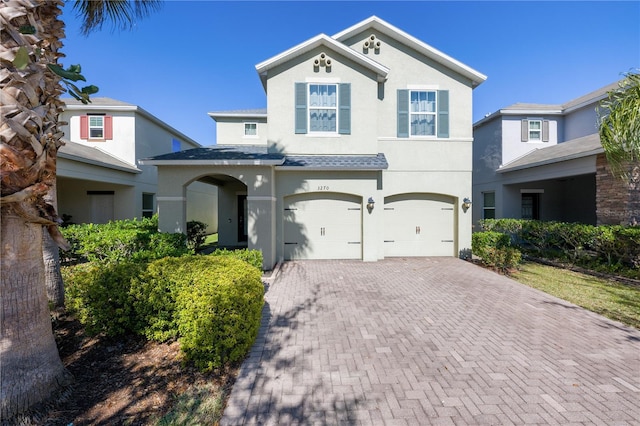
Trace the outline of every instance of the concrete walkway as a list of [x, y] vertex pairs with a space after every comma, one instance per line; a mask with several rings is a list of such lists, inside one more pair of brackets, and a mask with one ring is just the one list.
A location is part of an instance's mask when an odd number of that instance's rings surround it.
[[411, 259], [388, 259], [373, 263], [354, 261], [302, 261], [286, 263], [267, 291], [261, 331], [248, 359], [244, 361], [221, 424], [415, 425], [550, 424], [640, 425], [640, 331], [610, 320], [476, 266], [454, 258], [415, 258]]

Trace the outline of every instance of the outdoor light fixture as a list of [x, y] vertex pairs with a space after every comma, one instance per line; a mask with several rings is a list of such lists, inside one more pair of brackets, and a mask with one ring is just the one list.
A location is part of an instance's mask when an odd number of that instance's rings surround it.
[[463, 199], [462, 208], [465, 212], [470, 208], [471, 204], [471, 200], [467, 197], [466, 197]]
[[373, 198], [371, 197], [369, 197], [368, 201], [366, 206], [370, 214], [372, 210], [373, 210], [375, 202]]

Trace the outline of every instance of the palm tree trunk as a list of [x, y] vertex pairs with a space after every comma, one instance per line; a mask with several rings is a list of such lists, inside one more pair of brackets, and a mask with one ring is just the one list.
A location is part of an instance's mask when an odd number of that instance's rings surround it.
[[[42, 245], [44, 228], [58, 238], [55, 209], [43, 199], [55, 180], [55, 159], [61, 135], [57, 128], [62, 104], [59, 98], [63, 90], [58, 77], [48, 70], [47, 64], [56, 64], [62, 54], [58, 53], [64, 33], [64, 25], [58, 18], [62, 2], [57, 0], [3, 0], [0, 4], [0, 31], [2, 42], [0, 46], [0, 93], [0, 144], [0, 356], [0, 423], [10, 422], [12, 418], [51, 396], [55, 390], [69, 381], [69, 376], [60, 359], [53, 335], [46, 294]], [[27, 61], [18, 59], [27, 54]]]
[[41, 248], [43, 227], [38, 224], [25, 223], [21, 217], [9, 213], [7, 208], [3, 206], [1, 227], [2, 243], [0, 250], [0, 273], [2, 277], [0, 292], [0, 421], [7, 420], [49, 397], [53, 391], [67, 384], [70, 378], [60, 359], [52, 331], [47, 298], [44, 284], [44, 268]]
[[[64, 284], [60, 268], [60, 254], [58, 245], [48, 232], [43, 232], [43, 257], [45, 273], [45, 282], [47, 297], [51, 306], [57, 309], [64, 308], [65, 297], [64, 290]], [[56, 184], [54, 180], [54, 183], [44, 198], [45, 202], [53, 206], [57, 210], [57, 205]]]

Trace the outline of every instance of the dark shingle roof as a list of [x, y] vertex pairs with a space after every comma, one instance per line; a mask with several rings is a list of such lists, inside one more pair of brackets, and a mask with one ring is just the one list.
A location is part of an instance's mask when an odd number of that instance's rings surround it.
[[389, 168], [384, 154], [370, 155], [285, 155], [281, 153], [269, 153], [267, 145], [216, 145], [208, 147], [198, 148], [172, 153], [165, 154], [141, 160], [142, 163], [160, 161], [194, 162], [242, 161], [253, 161], [268, 160], [272, 165], [276, 165], [282, 168], [296, 168], [338, 170], [381, 170]]
[[380, 153], [376, 155], [362, 155], [358, 156], [336, 155], [318, 155], [300, 156], [296, 155], [290, 156], [286, 156], [284, 164], [280, 167], [295, 168], [332, 169], [347, 170], [381, 170], [389, 168], [385, 155]]

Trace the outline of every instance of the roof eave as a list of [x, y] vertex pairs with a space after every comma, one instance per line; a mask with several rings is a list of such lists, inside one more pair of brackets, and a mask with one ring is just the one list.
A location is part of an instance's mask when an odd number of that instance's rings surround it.
[[349, 58], [359, 64], [375, 72], [377, 76], [377, 81], [381, 82], [385, 81], [390, 69], [382, 65], [362, 54], [329, 37], [325, 34], [320, 34], [256, 65], [255, 67], [266, 90], [266, 82], [268, 71], [277, 66], [287, 62], [293, 58], [310, 51], [320, 46], [324, 45]]
[[592, 150], [570, 155], [541, 161], [514, 167], [512, 168], [507, 167], [505, 168], [500, 168], [496, 170], [496, 173], [507, 173], [527, 169], [543, 166], [549, 165], [572, 160], [597, 155], [602, 153], [605, 151], [601, 148], [597, 148]]
[[129, 168], [110, 164], [94, 160], [88, 159], [84, 157], [79, 156], [58, 151], [57, 157], [79, 162], [98, 166], [119, 171], [121, 171], [133, 174], [139, 174], [143, 171], [137, 168], [133, 166]]
[[283, 164], [284, 159], [264, 160], [192, 160], [188, 159], [180, 160], [164, 160], [142, 159], [137, 162], [142, 165], [165, 166], [277, 166]]
[[473, 88], [477, 87], [487, 79], [487, 76], [479, 72], [416, 38], [383, 20], [375, 16], [372, 16], [334, 35], [333, 40], [342, 41], [362, 31], [366, 28], [371, 27], [378, 31], [402, 42], [422, 54], [454, 71], [470, 80]]

